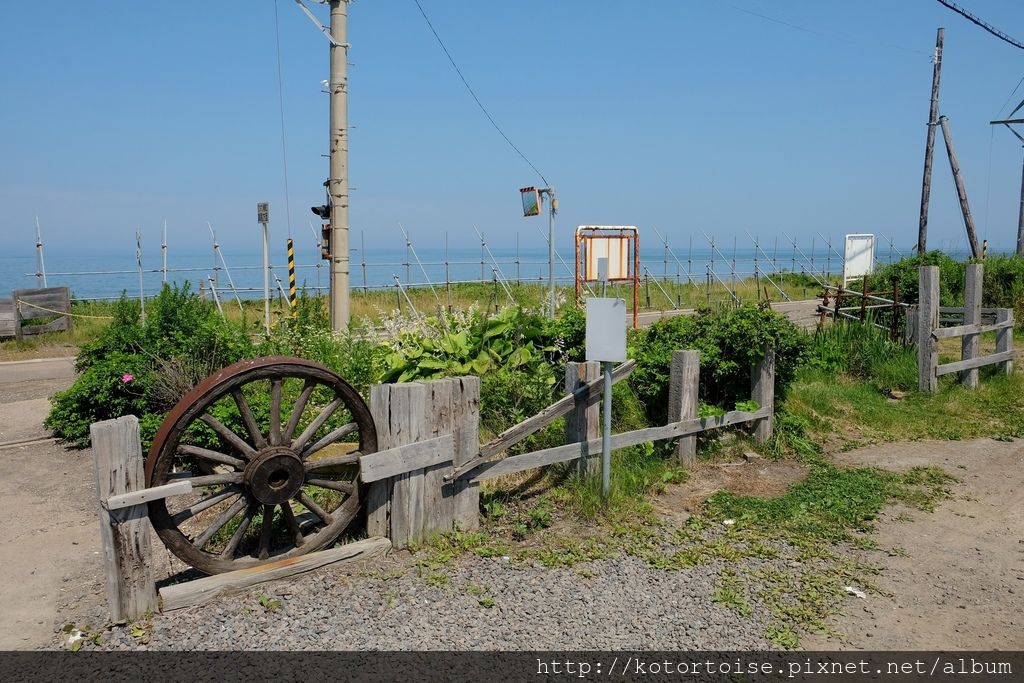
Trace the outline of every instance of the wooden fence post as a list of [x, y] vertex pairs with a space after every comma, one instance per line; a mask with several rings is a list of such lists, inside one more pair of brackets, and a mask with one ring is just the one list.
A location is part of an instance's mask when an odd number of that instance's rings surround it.
[[[965, 283], [965, 295], [963, 325], [979, 325], [981, 321], [981, 312], [984, 266], [980, 264], [968, 264], [966, 268]], [[980, 334], [965, 334], [962, 339], [962, 360], [969, 360], [978, 357], [980, 352]], [[979, 371], [976, 367], [961, 372], [960, 378], [962, 383], [969, 388], [976, 388], [978, 385]]]
[[[414, 524], [414, 531], [422, 538], [434, 533], [451, 531], [454, 512], [454, 501], [449, 490], [446, 496], [444, 476], [451, 468], [452, 462], [447, 462], [428, 467], [423, 469], [423, 513], [419, 524]], [[424, 438], [432, 438], [453, 434], [453, 379], [441, 379], [426, 382], [427, 404], [425, 415], [425, 431]]]
[[[700, 353], [695, 350], [678, 350], [673, 352], [670, 376], [668, 407], [668, 422], [671, 423], [697, 417], [699, 384], [699, 373]], [[696, 459], [697, 436], [695, 435], [681, 437], [676, 444], [674, 456], [682, 465], [692, 466]]]
[[148, 507], [145, 503], [110, 511], [106, 507], [106, 500], [110, 497], [145, 488], [144, 464], [139, 437], [138, 419], [130, 415], [124, 417], [92, 424], [90, 428], [99, 507], [100, 529], [107, 597], [112, 622], [119, 623], [140, 618], [159, 609], [153, 571], [150, 525], [148, 519]]
[[763, 443], [771, 437], [773, 430], [774, 398], [775, 363], [775, 349], [771, 346], [766, 346], [763, 359], [755, 366], [751, 379], [751, 387], [752, 399], [757, 402], [760, 408], [766, 408], [770, 411], [767, 416], [757, 421], [754, 433], [755, 442]]
[[[1014, 313], [1013, 309], [1005, 308], [998, 308], [996, 314], [996, 323], [1008, 322], [1011, 326], [997, 330], [996, 337], [996, 353], [1013, 351], [1014, 346], [1013, 341], [1013, 329]], [[1008, 375], [1013, 374], [1013, 361], [1009, 360], [1002, 362], [1003, 372]]]
[[[589, 453], [587, 442], [600, 437], [601, 430], [600, 421], [600, 407], [597, 401], [590, 402], [587, 395], [575, 398], [573, 410], [566, 416], [566, 443], [581, 443], [581, 457], [578, 463], [580, 476], [586, 479], [600, 474], [600, 453]], [[570, 394], [588, 382], [601, 376], [600, 363], [593, 361], [579, 363], [572, 362], [566, 363], [565, 376], [565, 390]]]
[[917, 316], [918, 365], [919, 379], [919, 391], [926, 393], [934, 393], [938, 387], [938, 379], [936, 372], [938, 361], [937, 341], [931, 333], [939, 327], [939, 268], [935, 266], [921, 266], [919, 270], [919, 302]]
[[[410, 526], [417, 510], [423, 510], [423, 469], [371, 483], [367, 496], [367, 534], [373, 536], [389, 536], [395, 548], [407, 546], [416, 535]], [[411, 383], [373, 385], [370, 391], [370, 408], [378, 432], [378, 446], [381, 450], [414, 443], [425, 438], [425, 416], [427, 397], [426, 387], [421, 383]]]
[[[480, 381], [477, 376], [465, 376], [452, 379], [452, 421], [455, 452], [452, 464], [457, 467], [476, 457], [480, 449], [479, 426]], [[465, 476], [448, 484], [454, 498], [453, 509], [453, 524], [463, 530], [476, 530], [479, 525], [479, 482], [470, 482]]]

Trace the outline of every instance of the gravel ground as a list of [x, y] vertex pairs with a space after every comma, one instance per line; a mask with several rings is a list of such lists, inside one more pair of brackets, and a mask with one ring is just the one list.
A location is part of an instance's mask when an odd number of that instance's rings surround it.
[[[408, 563], [390, 558], [356, 575], [322, 573], [261, 588], [200, 607], [156, 616], [146, 637], [123, 626], [102, 632], [102, 649], [251, 650], [361, 650], [458, 649], [462, 650], [571, 649], [773, 649], [763, 636], [765, 625], [758, 612], [746, 617], [711, 602], [720, 570], [711, 564], [674, 571], [655, 570], [636, 558], [596, 561], [570, 569], [516, 563], [500, 558], [467, 558], [448, 568], [446, 585], [431, 585]], [[76, 624], [103, 623], [102, 611], [79, 615]], [[280, 608], [268, 609], [261, 600], [280, 599]], [[53, 644], [62, 646], [61, 633]]]

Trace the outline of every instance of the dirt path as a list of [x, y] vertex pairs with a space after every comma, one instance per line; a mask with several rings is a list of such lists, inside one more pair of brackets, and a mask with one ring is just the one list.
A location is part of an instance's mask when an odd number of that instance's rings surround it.
[[49, 440], [37, 440], [47, 435], [41, 424], [49, 408], [48, 395], [69, 385], [74, 375], [69, 361], [0, 364], [0, 443], [27, 442], [22, 445], [0, 446], [0, 503], [0, 606], [0, 649], [30, 649], [47, 644], [63, 605], [101, 600], [99, 545], [91, 455], [89, 451], [69, 451]]
[[916, 466], [936, 465], [961, 480], [952, 487], [953, 499], [940, 503], [933, 514], [898, 507], [886, 510], [880, 518], [878, 532], [873, 536], [881, 550], [866, 554], [866, 559], [885, 568], [876, 581], [885, 595], [869, 594], [865, 600], [854, 599], [835, 625], [846, 639], [807, 638], [805, 645], [808, 649], [885, 649], [889, 650], [988, 649], [1021, 650], [1024, 643], [1024, 441], [1004, 442], [982, 439], [963, 442], [925, 442], [892, 444], [853, 451], [836, 457], [840, 464], [904, 471]]

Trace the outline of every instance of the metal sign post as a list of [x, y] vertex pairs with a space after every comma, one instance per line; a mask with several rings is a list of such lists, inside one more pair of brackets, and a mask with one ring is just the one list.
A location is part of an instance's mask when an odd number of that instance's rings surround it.
[[587, 298], [586, 303], [586, 360], [591, 361], [603, 362], [604, 383], [602, 454], [602, 490], [606, 499], [610, 491], [611, 459], [612, 372], [613, 363], [626, 361], [626, 308], [624, 300], [611, 298]]
[[556, 303], [554, 265], [555, 256], [554, 239], [554, 233], [555, 215], [558, 209], [558, 202], [553, 187], [540, 188], [532, 187], [520, 188], [524, 217], [539, 216], [544, 194], [548, 197], [549, 211], [549, 235], [548, 239], [549, 253], [549, 314], [553, 319], [556, 314]]
[[265, 331], [269, 336], [270, 330], [270, 303], [269, 280], [270, 269], [269, 258], [269, 203], [263, 202], [257, 204], [258, 222], [262, 225], [263, 231], [263, 283], [264, 295]]

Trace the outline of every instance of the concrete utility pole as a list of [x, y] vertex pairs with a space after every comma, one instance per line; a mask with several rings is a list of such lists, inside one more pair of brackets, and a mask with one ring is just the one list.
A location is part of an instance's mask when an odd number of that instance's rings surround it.
[[269, 203], [262, 202], [257, 205], [258, 222], [262, 225], [263, 271], [263, 295], [265, 326], [265, 330], [266, 334], [270, 335], [270, 302], [269, 279], [270, 274], [269, 251]]
[[965, 186], [954, 149], [947, 117], [943, 116], [939, 119], [942, 130], [951, 168], [955, 183], [967, 235], [973, 258], [980, 258], [981, 254], [976, 234], [973, 218], [970, 210]]
[[919, 230], [917, 248], [919, 254], [926, 252], [928, 214], [931, 184], [933, 152], [937, 124], [942, 54], [944, 34], [944, 28], [938, 28], [934, 57], [933, 75], [926, 147], [919, 219]]
[[349, 143], [347, 119], [347, 59], [349, 46], [347, 42], [347, 7], [349, 0], [330, 0], [330, 78], [329, 82], [330, 104], [330, 156], [328, 190], [330, 205], [330, 306], [332, 330], [347, 330], [350, 318], [349, 280], [350, 276], [349, 243], [349, 215], [348, 147]]

